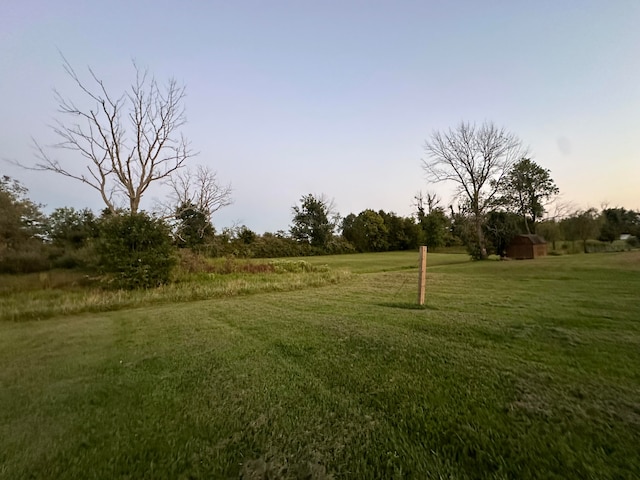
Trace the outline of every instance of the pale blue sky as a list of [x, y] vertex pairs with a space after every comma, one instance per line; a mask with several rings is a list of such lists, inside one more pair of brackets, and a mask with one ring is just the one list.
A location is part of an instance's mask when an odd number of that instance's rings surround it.
[[[217, 229], [241, 222], [259, 232], [288, 229], [292, 206], [307, 192], [332, 196], [342, 215], [370, 208], [410, 215], [413, 195], [419, 190], [438, 191], [448, 205], [451, 187], [426, 185], [420, 164], [424, 141], [434, 129], [444, 130], [463, 120], [480, 123], [487, 119], [514, 132], [529, 146], [534, 161], [550, 170], [566, 201], [581, 207], [608, 205], [640, 209], [640, 0], [567, 1], [259, 1], [58, 1], [5, 0], [0, 6], [0, 158], [32, 162], [31, 136], [46, 144], [54, 139], [46, 126], [56, 114], [52, 88], [74, 97], [78, 94], [62, 69], [59, 49], [82, 75], [90, 64], [114, 91], [121, 91], [132, 79], [131, 58], [150, 69], [159, 80], [172, 76], [187, 85], [187, 125], [182, 129], [200, 155], [193, 161], [216, 169], [221, 180], [233, 183], [235, 203], [213, 216]], [[30, 190], [30, 196], [50, 209], [61, 206], [102, 208], [95, 191], [54, 174], [25, 171], [3, 162], [0, 171], [20, 179]], [[161, 191], [153, 191], [143, 202], [148, 209]]]

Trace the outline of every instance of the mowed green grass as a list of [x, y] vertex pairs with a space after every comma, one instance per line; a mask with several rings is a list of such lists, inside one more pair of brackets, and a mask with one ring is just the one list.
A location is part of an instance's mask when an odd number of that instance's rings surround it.
[[55, 317], [40, 321], [0, 322], [0, 478], [496, 478], [639, 478], [640, 454], [640, 252], [552, 257], [534, 261], [470, 263], [462, 256], [429, 256], [427, 307], [415, 307], [418, 253], [309, 258], [341, 269], [353, 265], [354, 274], [335, 284], [284, 292], [266, 292], [179, 303], [152, 304], [133, 309]]

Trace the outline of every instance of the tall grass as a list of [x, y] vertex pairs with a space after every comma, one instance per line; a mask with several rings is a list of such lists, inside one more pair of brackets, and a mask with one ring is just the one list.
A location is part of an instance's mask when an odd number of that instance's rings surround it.
[[154, 289], [140, 290], [117, 290], [101, 288], [98, 279], [92, 279], [83, 274], [66, 271], [57, 271], [19, 276], [8, 275], [0, 276], [0, 321], [40, 320], [60, 315], [67, 315], [85, 312], [102, 312], [162, 303], [185, 302], [264, 292], [281, 292], [333, 284], [349, 280], [350, 273], [343, 270], [330, 270], [325, 267], [296, 262], [284, 262], [258, 263], [231, 261], [226, 261], [195, 273], [182, 271], [175, 282]]

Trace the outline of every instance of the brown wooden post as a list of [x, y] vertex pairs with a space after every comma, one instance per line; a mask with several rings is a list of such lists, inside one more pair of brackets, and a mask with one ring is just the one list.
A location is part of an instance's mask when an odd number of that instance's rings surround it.
[[424, 305], [425, 301], [425, 291], [426, 277], [427, 255], [427, 246], [420, 246], [420, 264], [419, 268], [418, 293], [418, 305]]

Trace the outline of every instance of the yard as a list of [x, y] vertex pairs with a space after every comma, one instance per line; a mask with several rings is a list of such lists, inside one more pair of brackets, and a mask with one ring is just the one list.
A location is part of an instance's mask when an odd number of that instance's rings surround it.
[[66, 298], [82, 298], [82, 288], [52, 285], [32, 290], [0, 284], [0, 457], [0, 478], [162, 478], [335, 479], [374, 478], [639, 478], [640, 459], [640, 251], [549, 257], [533, 261], [469, 262], [464, 255], [432, 254], [428, 261], [426, 307], [415, 306], [418, 256], [416, 252], [307, 258], [311, 264], [329, 264], [329, 272], [212, 277], [199, 282], [235, 282], [236, 288], [202, 287], [201, 294], [168, 291], [112, 300], [106, 306], [80, 299], [65, 310], [54, 310]]

